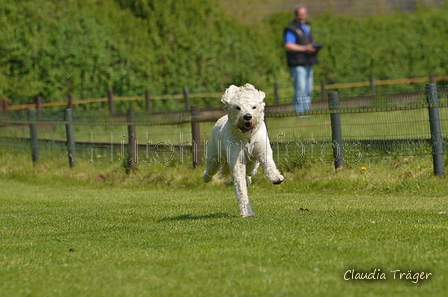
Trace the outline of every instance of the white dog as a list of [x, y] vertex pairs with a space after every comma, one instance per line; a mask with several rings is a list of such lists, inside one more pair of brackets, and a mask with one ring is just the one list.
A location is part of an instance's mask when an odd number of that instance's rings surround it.
[[275, 165], [264, 119], [265, 93], [256, 89], [251, 83], [240, 87], [232, 85], [226, 90], [221, 99], [228, 114], [219, 119], [212, 130], [212, 135], [206, 151], [206, 170], [203, 175], [204, 182], [210, 182], [219, 169], [222, 176], [232, 175], [235, 193], [239, 204], [240, 214], [244, 217], [250, 217], [254, 215], [249, 202], [247, 187], [251, 182], [251, 176], [255, 174], [260, 163], [270, 181], [274, 184], [279, 184], [285, 179], [277, 169]]

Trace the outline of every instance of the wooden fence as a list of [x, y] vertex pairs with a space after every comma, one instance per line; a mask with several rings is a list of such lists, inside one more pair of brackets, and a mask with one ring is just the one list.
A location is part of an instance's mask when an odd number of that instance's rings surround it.
[[[398, 111], [428, 108], [430, 133], [428, 140], [430, 144], [434, 170], [434, 174], [440, 176], [444, 175], [444, 147], [445, 141], [442, 133], [439, 107], [447, 107], [448, 103], [441, 103], [436, 84], [428, 84], [423, 91], [426, 97], [425, 103], [415, 99], [413, 94], [409, 93], [409, 97], [405, 98], [402, 94], [397, 94], [401, 105], [374, 107], [371, 103], [376, 101], [369, 97], [370, 107], [364, 107], [360, 105], [353, 107], [341, 106], [338, 92], [330, 92], [326, 108], [317, 109], [310, 114], [330, 114], [331, 126], [331, 142], [326, 143], [333, 149], [333, 162], [336, 168], [345, 167], [344, 146], [345, 142], [341, 127], [341, 115], [352, 113], [381, 112]], [[177, 114], [169, 113], [151, 113], [149, 118], [147, 113], [138, 115], [133, 109], [128, 110], [126, 115], [115, 115], [109, 118], [110, 122], [101, 121], [100, 125], [126, 125], [128, 129], [128, 139], [126, 156], [123, 156], [126, 164], [126, 171], [130, 172], [136, 169], [138, 149], [139, 144], [136, 139], [136, 126], [169, 125], [176, 125], [184, 123], [191, 123], [191, 144], [183, 143], [179, 145], [181, 150], [185, 147], [191, 148], [193, 164], [194, 169], [200, 165], [203, 154], [201, 150], [201, 139], [200, 122], [214, 121], [223, 114], [223, 110], [201, 110], [196, 106], [192, 106], [189, 111], [182, 111]], [[89, 119], [80, 117], [74, 118], [71, 109], [65, 109], [63, 119], [40, 117], [31, 108], [28, 117], [0, 116], [0, 124], [8, 125], [15, 124], [29, 124], [32, 159], [35, 164], [39, 161], [39, 145], [36, 124], [53, 123], [63, 123], [66, 127], [66, 139], [67, 153], [70, 167], [76, 166], [76, 148], [74, 138], [74, 125], [78, 124], [85, 125]], [[266, 117], [296, 117], [297, 114], [282, 110], [278, 110], [278, 105], [266, 110]], [[400, 138], [393, 141], [400, 141]], [[87, 123], [91, 125], [96, 123]]]
[[[16, 105], [10, 106], [6, 98], [2, 98], [2, 110], [3, 114], [7, 114], [9, 110], [13, 110], [26, 109], [35, 107], [38, 114], [41, 114], [42, 108], [47, 107], [53, 107], [66, 106], [73, 109], [74, 105], [94, 103], [100, 103], [107, 102], [110, 114], [114, 114], [115, 110], [115, 102], [122, 101], [133, 101], [142, 100], [143, 96], [133, 96], [115, 97], [112, 91], [108, 91], [107, 97], [105, 97], [77, 100], [73, 100], [72, 94], [68, 94], [67, 102], [43, 102], [42, 96], [35, 96], [35, 103]], [[323, 99], [328, 97], [328, 91], [349, 88], [370, 86], [371, 91], [375, 94], [377, 86], [386, 85], [408, 84], [417, 83], [434, 83], [440, 81], [448, 81], [448, 75], [440, 76], [434, 76], [432, 70], [427, 77], [384, 80], [376, 80], [374, 76], [370, 77], [369, 81], [333, 84], [326, 84], [323, 80], [319, 86], [314, 86], [314, 90], [321, 90]], [[185, 110], [190, 110], [191, 106], [190, 102], [190, 98], [219, 98], [223, 93], [190, 93], [188, 88], [184, 86], [182, 94], [162, 95], [151, 95], [151, 90], [146, 90], [144, 97], [145, 103], [146, 111], [151, 112], [151, 100], [158, 100], [174, 99], [179, 100], [183, 99], [185, 104]], [[280, 93], [289, 93], [293, 91], [292, 88], [279, 88], [276, 83], [271, 90], [266, 90], [265, 93], [274, 97], [276, 106], [280, 100]]]

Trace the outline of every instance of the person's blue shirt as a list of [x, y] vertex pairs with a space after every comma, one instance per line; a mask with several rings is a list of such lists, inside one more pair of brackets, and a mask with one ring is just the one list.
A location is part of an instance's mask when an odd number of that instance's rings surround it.
[[[284, 43], [288, 42], [295, 43], [296, 43], [296, 35], [290, 30], [286, 30], [285, 34], [284, 35]], [[301, 28], [308, 37], [310, 37], [310, 33], [306, 24], [301, 24], [300, 26]]]
[[286, 30], [285, 34], [284, 35], [284, 43], [289, 42], [294, 43], [295, 45], [296, 41], [296, 37], [295, 34], [291, 31], [290, 30]]

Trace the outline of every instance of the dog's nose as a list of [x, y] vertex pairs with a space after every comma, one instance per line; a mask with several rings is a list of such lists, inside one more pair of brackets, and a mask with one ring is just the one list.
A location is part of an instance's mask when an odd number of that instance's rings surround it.
[[252, 115], [250, 114], [245, 114], [243, 117], [244, 120], [248, 121], [252, 119]]

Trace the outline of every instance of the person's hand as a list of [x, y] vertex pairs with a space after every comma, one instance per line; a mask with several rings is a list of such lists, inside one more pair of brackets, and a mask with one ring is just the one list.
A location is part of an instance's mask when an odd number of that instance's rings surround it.
[[285, 45], [285, 49], [287, 52], [296, 53], [301, 53], [312, 54], [316, 52], [317, 50], [313, 45], [312, 43], [305, 45], [299, 45], [294, 43], [288, 42], [286, 42]]
[[313, 45], [312, 43], [305, 45], [305, 51], [303, 51], [307, 54], [312, 54], [316, 52], [317, 50]]

